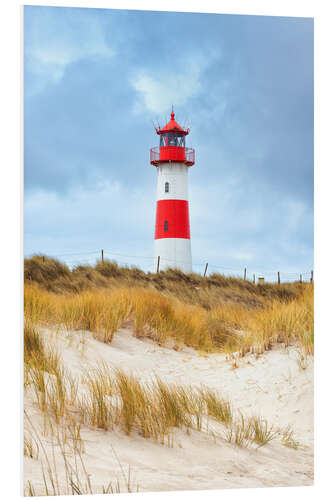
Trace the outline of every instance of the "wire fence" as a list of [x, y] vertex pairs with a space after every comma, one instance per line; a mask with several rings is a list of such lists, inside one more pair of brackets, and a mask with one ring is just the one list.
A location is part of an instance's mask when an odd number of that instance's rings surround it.
[[[192, 264], [192, 271], [203, 276], [208, 276], [217, 273], [238, 278], [242, 278], [255, 283], [269, 282], [272, 283], [282, 283], [298, 281], [307, 282], [313, 282], [314, 278], [314, 274], [313, 270], [301, 271], [296, 270], [292, 271], [256, 269], [246, 266], [237, 269], [214, 264], [206, 260], [195, 260]], [[43, 254], [60, 260], [66, 264], [71, 269], [80, 266], [88, 265], [93, 266], [99, 261], [104, 260], [115, 261], [120, 265], [126, 267], [136, 267], [146, 272], [157, 272], [158, 268], [157, 259], [152, 256], [122, 254], [108, 250], [102, 249], [81, 253], [67, 253], [54, 255], [47, 253]], [[159, 264], [165, 264], [165, 260]]]

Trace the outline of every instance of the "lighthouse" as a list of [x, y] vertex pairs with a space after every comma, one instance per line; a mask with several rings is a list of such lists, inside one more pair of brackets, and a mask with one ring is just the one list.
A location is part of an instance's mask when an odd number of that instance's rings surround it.
[[189, 129], [184, 130], [175, 120], [175, 115], [172, 109], [170, 121], [162, 128], [155, 128], [156, 132], [159, 137], [159, 146], [150, 149], [150, 163], [156, 167], [157, 173], [157, 193], [154, 252], [155, 269], [177, 268], [186, 273], [190, 273], [192, 269], [188, 192], [188, 171], [190, 166], [194, 165], [195, 159], [194, 149], [185, 147], [185, 138], [189, 133]]

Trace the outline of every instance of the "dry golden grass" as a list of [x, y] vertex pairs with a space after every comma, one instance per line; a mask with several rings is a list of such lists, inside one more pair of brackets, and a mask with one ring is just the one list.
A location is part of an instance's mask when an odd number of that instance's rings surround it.
[[[25, 456], [39, 460], [42, 470], [43, 488], [37, 490], [30, 480], [26, 482], [25, 492], [26, 496], [45, 495], [77, 494], [130, 492], [135, 490], [129, 470], [128, 474], [111, 481], [99, 491], [94, 488], [84, 464], [85, 445], [80, 434], [83, 426], [110, 431], [115, 428], [121, 429], [128, 435], [136, 433], [163, 445], [173, 446], [175, 429], [181, 429], [189, 433], [194, 430], [223, 438], [231, 444], [241, 447], [262, 446], [274, 439], [280, 433], [282, 445], [297, 448], [299, 444], [293, 439], [293, 431], [289, 426], [283, 433], [260, 417], [246, 417], [239, 413], [235, 414], [230, 403], [208, 387], [192, 387], [166, 383], [156, 377], [150, 381], [144, 382], [122, 370], [112, 370], [105, 364], [100, 364], [86, 371], [80, 380], [72, 379], [64, 368], [61, 360], [58, 356], [56, 364], [47, 362], [48, 354], [43, 338], [30, 323], [29, 328], [29, 346], [26, 361], [29, 365], [29, 385], [33, 400], [44, 416], [44, 428], [42, 433], [38, 432], [25, 412], [29, 433], [25, 435], [24, 448]], [[61, 455], [67, 481], [59, 480], [55, 457], [55, 447]], [[52, 453], [47, 451], [43, 443], [42, 434], [52, 445]], [[216, 421], [220, 425], [221, 431], [216, 429]]]
[[[25, 260], [25, 294], [24, 298], [25, 318], [35, 324], [64, 328], [71, 331], [88, 330], [100, 341], [110, 344], [114, 334], [121, 325], [129, 321], [133, 322], [136, 337], [149, 337], [161, 345], [171, 338], [176, 345], [183, 344], [202, 351], [223, 351], [228, 353], [238, 351], [244, 356], [250, 349], [260, 354], [277, 342], [286, 344], [295, 343], [303, 350], [305, 356], [313, 354], [314, 344], [313, 313], [313, 285], [304, 283], [277, 285], [270, 284], [256, 285], [246, 281], [215, 274], [206, 279], [194, 274], [186, 275], [173, 269], [157, 274], [146, 274], [136, 269], [120, 268], [116, 263], [100, 262], [95, 266], [78, 267], [71, 271], [62, 263], [46, 257], [36, 256]], [[85, 286], [76, 287], [76, 280], [84, 275]]]
[[[89, 404], [95, 400], [104, 408], [99, 414], [101, 419], [97, 425], [105, 429], [115, 424], [121, 427], [128, 436], [134, 431], [146, 438], [151, 438], [164, 445], [167, 441], [169, 447], [172, 442], [170, 438], [173, 428], [180, 428], [189, 429], [195, 427], [201, 431], [201, 421], [205, 411], [202, 398], [199, 397], [199, 393], [193, 389], [173, 384], [165, 384], [158, 377], [151, 383], [142, 383], [135, 377], [119, 369], [114, 372], [114, 381], [109, 379], [110, 375], [103, 366], [94, 372], [93, 383], [89, 382], [90, 397], [86, 400], [85, 413], [89, 413]], [[98, 421], [95, 419], [91, 419], [91, 423]], [[92, 404], [91, 408], [95, 413], [95, 409]]]
[[112, 342], [113, 336], [119, 327], [129, 321], [133, 322], [135, 335], [140, 338], [145, 337], [151, 338], [161, 345], [171, 338], [177, 345], [183, 344], [201, 351], [223, 351], [228, 353], [238, 351], [243, 355], [251, 349], [261, 353], [277, 342], [283, 343], [287, 346], [292, 343], [301, 347], [305, 355], [313, 355], [314, 341], [313, 314], [313, 286], [308, 284], [297, 297], [289, 301], [261, 297], [260, 307], [249, 307], [241, 303], [226, 303], [207, 310], [200, 305], [189, 304], [151, 288], [133, 287], [121, 287], [110, 289], [85, 291], [78, 293], [54, 294], [34, 284], [25, 284], [25, 316], [28, 321], [41, 325], [54, 326], [73, 331], [90, 330], [96, 339], [106, 343]]
[[294, 433], [293, 429], [289, 426], [287, 426], [285, 430], [282, 431], [282, 434], [281, 441], [283, 445], [291, 448], [296, 449], [300, 446], [299, 442], [295, 440]]
[[[173, 430], [177, 428], [184, 429], [188, 432], [192, 429], [203, 431], [203, 421], [207, 421], [207, 431], [209, 426], [209, 419], [212, 418], [224, 426], [224, 436], [227, 441], [238, 446], [246, 447], [253, 443], [260, 446], [266, 444], [277, 436], [279, 430], [260, 417], [244, 417], [241, 413], [234, 417], [230, 402], [224, 399], [216, 392], [205, 386], [199, 388], [165, 383], [157, 377], [150, 383], [142, 383], [135, 377], [118, 368], [112, 375], [105, 365], [99, 365], [91, 373], [90, 377], [85, 380], [88, 391], [87, 397], [83, 397], [79, 403], [82, 423], [106, 430], [119, 426], [128, 436], [134, 431], [146, 438], [151, 438], [156, 442], [172, 446], [173, 440]], [[284, 444], [286, 444], [288, 435], [291, 439], [292, 430], [288, 428], [289, 435], [283, 434]]]
[[260, 446], [262, 446], [273, 440], [278, 434], [279, 430], [275, 428], [271, 425], [264, 419], [260, 417], [252, 417], [250, 420], [250, 425], [253, 433], [252, 438], [253, 441]]
[[246, 417], [241, 413], [239, 413], [226, 428], [225, 435], [226, 440], [232, 444], [242, 447], [247, 447], [253, 444], [257, 445], [260, 447], [265, 445], [274, 439], [280, 434], [280, 430], [267, 422], [268, 421], [258, 416]]
[[207, 387], [199, 389], [199, 393], [206, 405], [208, 415], [214, 418], [218, 421], [224, 424], [229, 424], [232, 422], [233, 418], [230, 402], [223, 399], [217, 394], [217, 392]]
[[[80, 426], [76, 426], [68, 425], [70, 441], [66, 432], [66, 427], [62, 427], [60, 433], [58, 428], [58, 433], [51, 435], [51, 443], [52, 449], [51, 453], [45, 448], [39, 432], [34, 425], [28, 414], [25, 411], [25, 418], [32, 437], [25, 441], [25, 446], [24, 451], [26, 456], [37, 459], [36, 450], [42, 457], [40, 461], [41, 467], [41, 473], [43, 480], [43, 487], [37, 490], [30, 480], [26, 481], [24, 492], [24, 496], [38, 496], [43, 495], [48, 496], [71, 495], [80, 495], [98, 493], [107, 494], [126, 492], [130, 493], [138, 490], [138, 486], [133, 483], [129, 467], [127, 476], [114, 451], [116, 459], [119, 463], [122, 474], [120, 478], [119, 477], [112, 480], [106, 485], [101, 487], [100, 492], [95, 488], [91, 481], [90, 475], [87, 470], [82, 456], [83, 450], [81, 445]], [[59, 470], [59, 464], [56, 464], [55, 448], [59, 448], [62, 461], [62, 471]], [[59, 477], [59, 471], [65, 475], [65, 481]]]
[[[112, 371], [105, 365], [99, 365], [85, 373], [81, 380], [72, 377], [65, 368], [54, 345], [44, 341], [43, 327], [66, 330], [75, 336], [88, 329], [97, 340], [111, 344], [115, 332], [123, 325], [130, 326], [138, 338], [147, 337], [161, 345], [170, 340], [176, 350], [184, 345], [197, 349], [202, 354], [215, 351], [244, 355], [249, 351], [260, 353], [278, 343], [297, 345], [299, 353], [299, 366], [305, 370], [314, 348], [313, 309], [313, 285], [297, 283], [283, 286], [265, 284], [257, 286], [245, 281], [214, 274], [206, 279], [194, 274], [188, 275], [172, 270], [157, 274], [147, 274], [135, 269], [120, 268], [114, 263], [98, 263], [95, 267], [85, 266], [71, 271], [62, 264], [45, 257], [35, 257], [25, 262], [24, 314], [24, 386], [44, 418], [43, 436], [54, 440], [62, 453], [68, 472], [65, 492], [74, 494], [91, 493], [89, 475], [85, 473], [82, 457], [85, 451], [80, 432], [84, 425], [109, 431], [117, 427], [129, 435], [134, 432], [157, 443], [173, 446], [175, 429], [204, 431], [216, 435], [216, 429], [209, 430], [212, 421], [223, 429], [221, 436], [227, 441], [238, 446], [263, 446], [277, 437], [278, 430], [259, 417], [246, 417], [233, 411], [231, 404], [216, 392], [206, 387], [188, 387], [175, 384], [167, 384], [158, 377], [149, 382], [143, 382], [122, 370]], [[41, 440], [31, 433], [25, 437], [24, 452], [27, 457], [37, 458], [44, 454], [44, 494], [60, 494], [52, 463], [47, 464]], [[292, 428], [280, 431], [282, 445], [296, 448], [300, 445], [294, 438]], [[67, 457], [68, 446], [81, 465], [80, 474], [75, 472]], [[120, 482], [112, 481], [101, 492], [110, 493], [120, 491]], [[32, 496], [36, 494], [34, 485], [27, 481], [26, 494]], [[125, 491], [134, 491], [129, 477]]]
[[242, 447], [248, 447], [253, 441], [253, 431], [250, 420], [245, 418], [241, 413], [239, 416], [233, 420], [232, 425], [228, 425], [225, 430], [224, 436], [226, 441], [237, 446]]
[[63, 366], [58, 352], [52, 344], [46, 345], [41, 334], [31, 320], [26, 318], [24, 325], [24, 385], [26, 390], [30, 389], [35, 395], [35, 400], [40, 410], [52, 417], [57, 424], [64, 415], [67, 405], [75, 404], [78, 388], [78, 383]]
[[98, 365], [94, 370], [90, 371], [89, 377], [84, 379], [87, 392], [79, 402], [81, 419], [83, 423], [106, 430], [111, 429], [115, 426], [119, 426], [129, 436], [133, 430], [146, 438], [152, 438], [157, 442], [165, 443], [173, 427], [192, 427], [191, 418], [186, 411], [191, 411], [191, 398], [183, 388], [164, 384], [158, 379], [150, 384], [144, 384], [132, 375], [127, 374], [121, 370], [116, 370], [113, 374], [103, 365]]
[[56, 375], [60, 369], [60, 360], [58, 352], [52, 347], [46, 347], [37, 326], [30, 318], [26, 316], [24, 322], [24, 353], [25, 375], [25, 385], [29, 384], [29, 375], [31, 371], [35, 370], [51, 374]]
[[87, 393], [82, 396], [78, 403], [80, 410], [81, 419], [82, 423], [90, 425], [93, 427], [99, 428], [107, 430], [113, 425], [115, 418], [110, 399], [113, 394], [114, 381], [110, 378], [110, 373], [103, 364], [90, 371], [85, 373], [84, 381], [87, 387]]
[[204, 278], [198, 274], [192, 273], [188, 275], [178, 270], [171, 269], [157, 273], [146, 273], [136, 268], [120, 267], [116, 262], [104, 261], [97, 262], [95, 266], [78, 266], [70, 270], [66, 265], [55, 259], [40, 255], [36, 255], [24, 260], [24, 275], [25, 283], [36, 283], [45, 289], [59, 294], [64, 293], [73, 293], [104, 288], [108, 289], [130, 287], [151, 288], [177, 298], [187, 304], [199, 305], [206, 309], [210, 309], [219, 305], [226, 303], [242, 304], [248, 307], [258, 307], [267, 299], [275, 299], [287, 302], [294, 299], [300, 295], [307, 284], [297, 282], [278, 285], [269, 283], [259, 285], [237, 278], [224, 276], [216, 273]]
[[[128, 436], [133, 430], [146, 438], [151, 438], [162, 444], [172, 445], [173, 440], [172, 436], [174, 428], [202, 430], [203, 420], [211, 418], [227, 427], [227, 440], [240, 446], [248, 445], [251, 441], [261, 444], [268, 442], [272, 428], [267, 427], [267, 423], [257, 419], [244, 420], [234, 419], [230, 402], [225, 400], [216, 392], [204, 386], [197, 388], [165, 383], [159, 377], [149, 382], [140, 382], [136, 377], [118, 369], [113, 372], [103, 363], [86, 371], [81, 381], [81, 396], [78, 395], [79, 380], [72, 378], [63, 366], [59, 356], [50, 359], [57, 359], [56, 363], [47, 361], [49, 352], [53, 356], [52, 347], [47, 349], [40, 335], [30, 323], [28, 328], [30, 343], [30, 357], [26, 356], [26, 363], [28, 367], [28, 380], [27, 384], [39, 409], [45, 415], [44, 433], [53, 436], [60, 425], [76, 444], [80, 444], [80, 430], [82, 425], [108, 430], [118, 425]], [[38, 357], [35, 352], [44, 353]]]
[[25, 434], [24, 437], [24, 456], [26, 456], [30, 458], [38, 460], [39, 456], [39, 449], [38, 442], [30, 435]]
[[131, 306], [130, 295], [125, 291], [118, 289], [104, 293], [100, 291], [87, 291], [77, 294], [71, 294], [57, 295], [51, 292], [46, 291], [35, 285], [25, 284], [24, 307], [25, 318], [35, 324], [37, 323], [43, 326], [55, 326], [64, 328], [70, 330], [88, 330], [92, 332], [97, 339], [106, 343], [110, 343], [116, 330], [119, 328], [120, 324], [128, 318], [131, 311]]
[[275, 300], [267, 304], [262, 310], [256, 310], [253, 314], [249, 315], [249, 321], [248, 326], [242, 340], [243, 345], [247, 347], [254, 345], [260, 346], [262, 350], [269, 348], [270, 344], [278, 342], [283, 343], [287, 346], [292, 343], [295, 343], [304, 349], [305, 354], [313, 354], [314, 346], [314, 323], [313, 300], [313, 285], [308, 285], [301, 295], [294, 300], [287, 303]]
[[247, 447], [255, 443], [259, 447], [265, 445], [277, 437], [280, 432], [280, 430], [271, 425], [264, 419], [258, 416], [255, 416], [246, 418], [241, 412], [235, 417], [233, 419], [226, 428], [225, 435], [226, 440], [232, 444], [242, 447]]

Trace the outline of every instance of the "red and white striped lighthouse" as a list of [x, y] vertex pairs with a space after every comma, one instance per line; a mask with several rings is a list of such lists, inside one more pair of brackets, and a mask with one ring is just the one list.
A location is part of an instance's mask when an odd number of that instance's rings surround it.
[[157, 167], [158, 178], [157, 185], [157, 199], [155, 233], [155, 270], [159, 259], [159, 269], [176, 268], [188, 273], [192, 271], [188, 192], [188, 168], [193, 165], [195, 161], [193, 148], [185, 148], [185, 137], [189, 134], [189, 129], [184, 130], [175, 120], [175, 115], [172, 110], [170, 121], [162, 128], [156, 128], [156, 132], [160, 138], [160, 143], [159, 147], [152, 148], [150, 152], [150, 163]]

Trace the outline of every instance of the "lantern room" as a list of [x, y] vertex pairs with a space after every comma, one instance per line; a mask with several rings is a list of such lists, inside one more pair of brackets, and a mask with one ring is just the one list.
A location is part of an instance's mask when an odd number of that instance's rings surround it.
[[166, 132], [160, 135], [160, 147], [173, 146], [181, 147], [185, 147], [185, 135], [179, 132]]
[[189, 133], [189, 129], [184, 130], [175, 120], [175, 115], [172, 110], [171, 119], [163, 128], [155, 128], [156, 132], [160, 137], [160, 142], [159, 147], [152, 148], [150, 152], [150, 163], [157, 167], [160, 163], [169, 162], [184, 163], [188, 166], [192, 166], [194, 163], [194, 149], [185, 147], [185, 138]]

